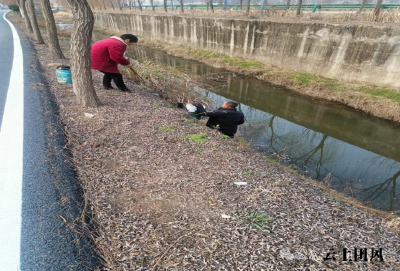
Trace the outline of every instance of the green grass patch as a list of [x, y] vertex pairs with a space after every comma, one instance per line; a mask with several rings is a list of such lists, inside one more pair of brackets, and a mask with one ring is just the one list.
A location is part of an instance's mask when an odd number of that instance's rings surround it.
[[240, 220], [247, 224], [249, 228], [253, 228], [253, 227], [259, 230], [266, 230], [270, 231], [270, 229], [267, 225], [267, 223], [271, 222], [274, 220], [268, 214], [262, 213], [256, 211], [252, 211], [247, 209], [245, 209], [243, 214], [242, 214], [238, 216]]
[[395, 102], [400, 103], [400, 93], [390, 89], [383, 87], [363, 87], [359, 89], [359, 91], [367, 93], [372, 96], [375, 97], [381, 97], [389, 99]]
[[277, 161], [267, 156], [263, 156], [263, 160], [264, 159], [273, 164], [281, 166], [281, 164]]
[[169, 131], [171, 131], [176, 130], [171, 126], [163, 126], [159, 128], [160, 130], [168, 132]]
[[223, 139], [229, 139], [230, 137], [226, 135], [220, 135], [220, 138]]
[[250, 171], [248, 172], [242, 171], [241, 169], [240, 174], [241, 175], [245, 177], [250, 177], [252, 173]]
[[220, 61], [231, 66], [234, 66], [244, 68], [262, 68], [263, 64], [259, 62], [255, 61], [247, 61], [241, 58], [233, 58], [225, 55], [219, 54], [214, 53], [202, 50], [189, 50], [189, 55], [200, 57], [203, 57], [211, 59], [215, 59]]
[[208, 140], [206, 138], [208, 135], [205, 133], [199, 133], [201, 134], [196, 134], [188, 135], [187, 137], [191, 139], [193, 141], [199, 143], [206, 143]]
[[298, 85], [307, 86], [313, 81], [320, 82], [319, 78], [315, 76], [309, 74], [297, 73], [293, 73], [295, 74], [290, 74], [290, 78], [293, 80], [294, 84]]

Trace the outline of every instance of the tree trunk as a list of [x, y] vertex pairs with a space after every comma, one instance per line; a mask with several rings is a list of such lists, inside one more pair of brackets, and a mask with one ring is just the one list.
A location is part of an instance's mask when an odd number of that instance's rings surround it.
[[374, 10], [374, 16], [373, 20], [376, 21], [379, 15], [381, 7], [381, 5], [383, 1], [384, 0], [377, 0], [377, 3]]
[[214, 9], [213, 2], [212, 1], [214, 0], [209, 0], [210, 4], [211, 11], [214, 13]]
[[33, 31], [35, 35], [36, 40], [38, 44], [44, 44], [43, 38], [42, 38], [39, 27], [37, 22], [36, 13], [34, 7], [33, 0], [27, 0], [26, 2], [26, 6], [31, 22], [32, 28], [33, 26]]
[[290, 8], [290, 4], [291, 0], [287, 0], [287, 3], [286, 10], [289, 10]]
[[246, 12], [247, 16], [249, 16], [250, 10], [250, 0], [247, 0], [247, 5]]
[[296, 14], [296, 16], [299, 16], [301, 12], [302, 0], [298, 0]]
[[164, 9], [166, 13], [167, 11], [167, 0], [164, 0]]
[[24, 19], [27, 29], [29, 33], [33, 33], [32, 24], [31, 26], [30, 18], [27, 12], [26, 5], [26, 0], [19, 0], [19, 5], [23, 14], [24, 14]]
[[74, 94], [76, 94], [78, 103], [85, 107], [96, 107], [100, 105], [100, 102], [95, 92], [92, 79], [91, 64], [90, 56], [91, 52], [91, 42], [94, 19], [93, 14], [86, 0], [67, 0], [71, 8], [73, 15], [73, 27], [71, 35], [71, 68]]
[[51, 8], [49, 0], [41, 0], [41, 2], [42, 10], [46, 25], [46, 30], [48, 38], [48, 44], [51, 54], [55, 57], [59, 59], [65, 59], [65, 58], [60, 47], [57, 32], [57, 30], [53, 14]]
[[153, 11], [155, 10], [154, 5], [154, 1], [152, 0], [150, 0], [151, 7]]
[[361, 14], [361, 13], [363, 10], [367, 0], [362, 0], [360, 7], [356, 14]]
[[123, 11], [120, 0], [117, 0], [117, 3], [121, 11]]
[[105, 2], [105, 0], [102, 1], [104, 9], [105, 10], [107, 10], [107, 6]]
[[261, 10], [261, 12], [263, 12], [265, 8], [266, 3], [267, 5], [267, 0], [263, 0]]
[[99, 0], [95, 0], [97, 4], [97, 6], [98, 6], [101, 11], [102, 9], [101, 5], [99, 1]]
[[142, 9], [142, 5], [141, 0], [137, 0], [139, 8], [140, 11], [144, 10]]
[[243, 9], [242, 5], [243, 7], [243, 0], [239, 0], [240, 8], [241, 11]]
[[184, 5], [183, 0], [179, 0], [180, 2], [181, 13], [184, 13], [184, 8], [183, 3]]
[[110, 3], [113, 10], [115, 10], [115, 8], [111, 0]]
[[132, 10], [132, 0], [129, 0], [129, 9]]

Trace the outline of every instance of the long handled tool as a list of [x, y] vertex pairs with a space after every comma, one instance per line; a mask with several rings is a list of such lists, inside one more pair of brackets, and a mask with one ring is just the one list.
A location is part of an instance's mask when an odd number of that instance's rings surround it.
[[139, 81], [141, 83], [144, 85], [146, 84], [146, 81], [135, 71], [132, 67], [128, 68], [132, 71], [135, 76]]

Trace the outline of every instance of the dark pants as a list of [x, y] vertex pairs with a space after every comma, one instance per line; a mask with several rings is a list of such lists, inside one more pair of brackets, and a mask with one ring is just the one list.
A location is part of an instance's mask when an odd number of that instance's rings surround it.
[[123, 79], [122, 74], [113, 73], [101, 72], [104, 73], [103, 82], [103, 86], [108, 88], [112, 87], [111, 84], [112, 79], [116, 85], [118, 89], [123, 90], [127, 89], [126, 85], [124, 83]]

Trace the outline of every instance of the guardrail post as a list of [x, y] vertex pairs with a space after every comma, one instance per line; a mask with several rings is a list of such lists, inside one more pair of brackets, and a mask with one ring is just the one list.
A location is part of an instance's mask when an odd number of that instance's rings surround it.
[[312, 12], [313, 13], [315, 13], [317, 9], [321, 9], [321, 5], [314, 5]]

